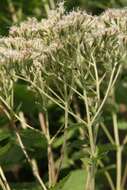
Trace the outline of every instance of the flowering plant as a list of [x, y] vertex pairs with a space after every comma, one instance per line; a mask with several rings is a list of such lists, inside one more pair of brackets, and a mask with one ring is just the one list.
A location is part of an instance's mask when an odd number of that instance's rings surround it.
[[[10, 137], [15, 145], [18, 144], [23, 154], [23, 160], [26, 159], [31, 167], [34, 175], [41, 188], [45, 190], [53, 188], [56, 189], [61, 188], [62, 190], [71, 188], [67, 180], [60, 181], [62, 173], [66, 167], [71, 171], [69, 180], [73, 180], [76, 175], [82, 175], [84, 180], [81, 184], [78, 184], [79, 189], [87, 189], [94, 190], [96, 185], [95, 180], [99, 170], [107, 163], [104, 157], [110, 149], [116, 152], [116, 184], [115, 184], [109, 171], [105, 169], [104, 173], [112, 190], [120, 190], [124, 185], [124, 181], [122, 184], [122, 153], [126, 138], [121, 145], [119, 134], [117, 119], [117, 109], [114, 108], [115, 100], [116, 81], [126, 67], [126, 60], [127, 42], [126, 37], [127, 9], [109, 9], [99, 16], [93, 16], [79, 10], [68, 13], [65, 11], [63, 3], [60, 3], [57, 9], [48, 11], [48, 18], [40, 21], [34, 18], [30, 18], [26, 21], [20, 23], [19, 26], [12, 26], [8, 36], [0, 39], [0, 106], [3, 111], [4, 116], [6, 116], [7, 122], [12, 131]], [[33, 97], [30, 107], [34, 103], [41, 127], [41, 130], [27, 121], [27, 116], [24, 117], [22, 101], [17, 102], [17, 88], [24, 90], [29, 99]], [[36, 149], [37, 146], [41, 152], [41, 145], [48, 162], [48, 170], [44, 173], [48, 175], [48, 180], [43, 180], [40, 176], [37, 165], [36, 156], [32, 154], [31, 149]], [[113, 123], [114, 139], [109, 132], [105, 123], [104, 113], [107, 111], [105, 105], [109, 103], [113, 105], [111, 111], [106, 113], [111, 115]], [[49, 111], [54, 106], [59, 109], [55, 133], [52, 133], [52, 124]], [[100, 131], [103, 132], [110, 143], [110, 147], [102, 148], [102, 143], [100, 147], [101, 137]], [[79, 160], [79, 170], [72, 172], [71, 167], [76, 165]], [[34, 133], [39, 137], [31, 140], [35, 143], [28, 141], [32, 133]], [[1, 185], [4, 189], [9, 190], [10, 188], [7, 182]], [[13, 148], [10, 145], [3, 157]], [[43, 143], [39, 145], [36, 145], [37, 139]], [[4, 164], [1, 160], [1, 171]]]

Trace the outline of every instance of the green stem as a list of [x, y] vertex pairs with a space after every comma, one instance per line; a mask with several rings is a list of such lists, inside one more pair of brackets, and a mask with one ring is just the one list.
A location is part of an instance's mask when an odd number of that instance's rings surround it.
[[68, 121], [68, 102], [69, 101], [65, 102], [65, 111], [64, 126], [64, 140], [63, 145], [61, 149], [61, 155], [59, 164], [56, 175], [56, 182], [57, 182], [59, 175], [62, 164], [65, 156], [66, 151], [66, 147], [67, 135]]
[[[26, 158], [28, 162], [31, 167], [33, 174], [40, 185], [41, 189], [46, 190], [47, 190], [47, 188], [44, 183], [39, 174], [38, 168], [35, 160], [30, 158], [29, 154], [28, 154], [26, 149], [23, 143], [18, 131], [16, 129], [15, 132], [17, 139], [22, 151]], [[21, 121], [21, 125], [22, 127], [22, 123]], [[15, 129], [15, 126], [14, 127]]]
[[90, 117], [90, 112], [89, 108], [87, 95], [85, 89], [84, 91], [84, 99], [86, 110], [87, 120], [88, 130], [90, 142], [91, 151], [92, 155], [92, 158], [94, 156], [95, 148], [94, 143], [94, 139], [93, 135], [91, 122]]
[[15, 23], [19, 22], [18, 21], [18, 18], [16, 13], [16, 9], [15, 8], [12, 0], [8, 0], [9, 11], [10, 11], [12, 17], [12, 21]]
[[[113, 79], [115, 74], [117, 63], [115, 67], [115, 64], [111, 74], [109, 82], [108, 87], [105, 94], [104, 98], [101, 104], [98, 109], [91, 122], [91, 124], [93, 124], [98, 115], [101, 111], [106, 101], [110, 91], [112, 87], [112, 84], [114, 84], [114, 79]], [[116, 75], [118, 75], [118, 74], [120, 71], [118, 68]]]
[[[0, 165], [0, 173], [1, 179], [3, 182], [4, 186], [2, 187], [5, 187], [6, 190], [11, 190], [11, 189], [4, 174], [2, 167]], [[2, 184], [1, 183], [1, 185], [2, 185]]]
[[114, 113], [112, 113], [113, 124], [114, 128], [114, 132], [115, 140], [117, 148], [116, 153], [116, 166], [117, 170], [116, 179], [116, 190], [121, 190], [121, 181], [122, 167], [122, 147], [120, 145], [119, 134], [117, 122], [117, 115]]
[[0, 176], [0, 185], [2, 189], [3, 190], [7, 190], [1, 178]]
[[55, 4], [54, 0], [49, 0], [50, 5], [51, 9], [55, 9]]
[[[112, 179], [108, 171], [104, 171], [104, 173], [107, 179], [110, 186], [111, 190], [115, 190], [115, 187]], [[99, 164], [101, 167], [104, 167], [104, 165], [100, 159]]]
[[[90, 117], [90, 112], [89, 108], [87, 95], [85, 89], [84, 91], [84, 101], [86, 109], [87, 122], [88, 128], [89, 138], [90, 142], [91, 154], [91, 158], [94, 159], [95, 150], [94, 139], [92, 128]], [[88, 183], [88, 185], [92, 186], [91, 187], [91, 190], [94, 190], [95, 188], [95, 165], [93, 160], [92, 159], [92, 164], [93, 165], [89, 166], [90, 174], [90, 179]]]
[[[60, 103], [45, 92], [44, 91], [44, 90], [36, 86], [38, 85], [34, 84], [34, 82], [28, 80], [22, 77], [15, 75], [18, 77], [16, 78], [22, 79], [22, 80], [27, 82], [31, 84], [40, 94], [41, 96], [42, 94], [50, 100], [61, 108], [65, 111], [65, 104], [64, 106], [60, 104]], [[75, 114], [69, 110], [68, 109], [68, 113], [75, 118], [79, 119], [79, 121], [85, 125], [87, 128], [87, 123], [82, 119]]]
[[123, 173], [122, 182], [122, 187], [124, 190], [125, 184], [126, 186], [127, 174], [127, 163], [126, 161], [125, 168]]
[[48, 16], [50, 8], [47, 0], [42, 0], [42, 4], [43, 3], [46, 14]]
[[100, 87], [99, 78], [97, 66], [95, 61], [93, 57], [92, 57], [94, 69], [95, 73], [96, 83], [96, 90], [98, 101], [96, 104], [97, 107], [100, 100]]
[[111, 144], [115, 144], [115, 143], [112, 137], [107, 128], [104, 124], [105, 123], [100, 123], [100, 125], [105, 133], [107, 137], [111, 143]]
[[46, 118], [45, 121], [46, 119], [45, 127], [47, 132], [46, 135], [48, 143], [48, 160], [49, 174], [49, 188], [55, 185], [55, 165], [53, 153], [52, 148], [52, 146], [50, 142], [51, 141], [49, 128], [48, 115], [48, 111], [46, 110], [45, 114]]

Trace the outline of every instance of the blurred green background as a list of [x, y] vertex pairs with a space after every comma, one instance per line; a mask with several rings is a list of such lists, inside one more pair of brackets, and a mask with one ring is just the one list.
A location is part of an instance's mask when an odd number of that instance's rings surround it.
[[[13, 23], [18, 23], [23, 20], [27, 18], [25, 17], [35, 17], [39, 19], [46, 16], [44, 5], [45, 3], [49, 3], [50, 5], [50, 0], [49, 1], [47, 0], [0, 0], [0, 35], [7, 35], [8, 31], [10, 27]], [[93, 14], [99, 14], [107, 8], [112, 7], [126, 7], [127, 5], [127, 0], [67, 0], [65, 1], [66, 9], [69, 10], [70, 10], [80, 7], [80, 9], [85, 9], [89, 12]], [[53, 0], [55, 1], [55, 5], [56, 4], [61, 1], [59, 0]]]

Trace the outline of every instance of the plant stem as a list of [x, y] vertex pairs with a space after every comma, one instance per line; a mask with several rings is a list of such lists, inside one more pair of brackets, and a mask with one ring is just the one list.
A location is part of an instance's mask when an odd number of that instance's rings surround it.
[[67, 135], [68, 121], [68, 102], [65, 102], [65, 115], [64, 124], [65, 122], [64, 131], [64, 140], [63, 145], [61, 149], [61, 155], [59, 165], [57, 169], [56, 178], [56, 182], [57, 182], [59, 175], [60, 171], [64, 158], [66, 150], [66, 145]]
[[87, 95], [85, 89], [84, 92], [84, 99], [86, 110], [87, 120], [88, 130], [90, 142], [90, 144], [92, 156], [94, 156], [95, 147], [94, 144], [94, 139], [93, 135], [91, 122], [90, 117], [90, 113], [89, 108]]
[[7, 190], [1, 178], [0, 179], [0, 185], [3, 190]]
[[12, 0], [8, 0], [9, 10], [12, 16], [12, 20], [15, 24], [16, 23], [18, 22], [18, 18], [17, 17], [15, 8], [13, 4]]
[[49, 144], [48, 142], [48, 160], [49, 174], [49, 187], [51, 187], [55, 185], [55, 165], [53, 155], [52, 148], [50, 142], [50, 137], [48, 140]]
[[116, 166], [117, 170], [116, 179], [116, 190], [121, 190], [121, 177], [122, 163], [122, 147], [120, 145], [119, 134], [117, 122], [117, 115], [114, 113], [112, 113], [113, 124], [114, 128], [114, 132], [115, 140], [117, 148], [116, 153]]
[[[115, 186], [114, 185], [111, 177], [108, 171], [104, 171], [104, 173], [107, 179], [110, 186], [111, 190], [115, 190]], [[101, 167], [104, 167], [104, 165], [100, 159], [99, 164]]]
[[20, 146], [26, 158], [32, 169], [33, 173], [33, 174], [37, 180], [43, 190], [47, 190], [47, 189], [44, 183], [40, 177], [38, 170], [37, 164], [36, 164], [35, 160], [31, 159], [28, 154], [24, 146], [21, 138], [18, 132], [16, 130], [16, 135]]
[[42, 0], [42, 4], [43, 3], [46, 14], [48, 16], [50, 8], [47, 0]]
[[46, 113], [46, 121], [45, 123], [44, 115], [43, 113], [39, 113], [39, 119], [42, 130], [47, 140], [48, 144], [48, 148], [47, 152], [48, 150], [48, 156], [47, 154], [48, 158], [48, 170], [49, 174], [48, 172], [49, 176], [49, 188], [55, 185], [55, 165], [53, 155], [51, 144], [50, 134], [49, 129], [48, 119], [48, 115]]
[[[17, 130], [14, 123], [13, 124], [13, 128], [14, 126], [16, 136], [20, 146], [28, 162], [31, 167], [33, 174], [43, 190], [47, 190], [47, 188], [44, 183], [39, 174], [39, 172], [37, 164], [35, 159], [31, 159], [28, 154], [24, 145], [18, 131]], [[23, 113], [20, 113], [20, 117], [18, 117], [22, 120], [20, 120], [21, 124], [21, 127], [24, 129], [28, 128], [27, 127], [25, 124], [25, 119]]]
[[108, 138], [111, 143], [111, 144], [115, 144], [114, 140], [109, 132], [107, 128], [104, 124], [105, 123], [100, 123], [100, 125]]
[[95, 73], [96, 83], [96, 90], [98, 101], [96, 105], [97, 107], [100, 100], [100, 86], [99, 79], [97, 66], [95, 61], [93, 57], [92, 57], [94, 69]]
[[[94, 158], [95, 148], [94, 143], [94, 139], [92, 130], [92, 126], [97, 116], [98, 116], [104, 105], [106, 100], [107, 100], [108, 95], [110, 90], [111, 90], [112, 84], [114, 84], [114, 77], [116, 70], [117, 63], [116, 63], [111, 73], [111, 74], [108, 86], [106, 92], [106, 93], [102, 102], [94, 116], [91, 122], [90, 119], [90, 114], [88, 104], [87, 96], [85, 90], [84, 93], [84, 97], [86, 109], [87, 119], [88, 131], [90, 140], [91, 154], [92, 158]], [[119, 186], [120, 181], [121, 179], [120, 180], [121, 173], [120, 175], [121, 167], [120, 165], [118, 169], [118, 174], [117, 178], [118, 178], [117, 186]], [[120, 155], [121, 153], [120, 148], [117, 153], [117, 159], [118, 161], [117, 166], [119, 162], [120, 164]], [[94, 163], [92, 169], [92, 174], [95, 175], [94, 172], [95, 174]], [[92, 189], [95, 189], [95, 184], [94, 184], [95, 182], [93, 181]], [[120, 71], [119, 67], [116, 74], [118, 78], [118, 75]], [[95, 176], [92, 176], [92, 179], [95, 180]], [[98, 73], [96, 72], [96, 77], [98, 77]], [[98, 86], [99, 83], [97, 85], [97, 91], [99, 90], [98, 87]], [[96, 67], [95, 70], [96, 71]], [[99, 82], [99, 78], [98, 81]], [[115, 79], [116, 81], [116, 78]], [[99, 96], [98, 97], [99, 99]]]
[[[80, 118], [81, 118], [80, 110], [79, 107], [78, 102], [76, 98], [77, 97], [73, 97], [73, 104], [75, 112], [77, 116], [76, 120], [78, 124], [79, 122], [80, 124], [80, 120], [78, 118]], [[85, 135], [85, 132], [83, 128], [81, 128], [79, 129], [80, 133], [81, 139], [84, 139]]]
[[127, 162], [126, 162], [124, 171], [122, 179], [122, 187], [124, 190], [125, 183], [126, 185], [127, 177]]
[[55, 4], [54, 0], [49, 0], [51, 9], [55, 9]]
[[0, 172], [1, 180], [3, 181], [3, 185], [5, 185], [2, 187], [5, 187], [6, 190], [11, 190], [11, 189], [4, 174], [2, 167], [0, 165]]
[[[15, 75], [18, 77], [16, 78], [22, 79], [22, 80], [27, 82], [31, 84], [39, 93], [42, 97], [42, 94], [50, 100], [57, 105], [62, 109], [65, 111], [65, 106], [62, 105], [57, 101], [45, 92], [44, 91], [44, 90], [36, 86], [38, 85], [34, 84], [35, 83], [22, 77]], [[68, 113], [72, 116], [77, 119], [79, 119], [79, 121], [85, 125], [87, 128], [87, 122], [86, 122], [81, 118], [79, 117], [75, 114], [69, 110], [68, 109]], [[3, 99], [2, 102], [4, 101]]]
[[[84, 91], [84, 101], [86, 109], [87, 120], [88, 128], [89, 138], [90, 142], [91, 154], [91, 159], [95, 159], [94, 158], [95, 150], [94, 139], [93, 134], [92, 127], [90, 119], [90, 112], [89, 108], [87, 95], [85, 89]], [[91, 188], [90, 189], [90, 190], [94, 190], [95, 188], [95, 165], [93, 160], [92, 160], [92, 164], [93, 165], [89, 166], [90, 174], [90, 178], [88, 179], [90, 179], [88, 183], [88, 186], [89, 184]]]
[[[104, 98], [101, 104], [98, 109], [91, 122], [91, 124], [93, 124], [98, 115], [102, 109], [106, 101], [112, 86], [113, 83], [114, 85], [114, 80], [113, 79], [115, 74], [116, 68], [116, 66], [114, 66], [114, 67], [111, 74], [109, 82], [108, 87], [105, 94]], [[118, 74], [120, 71], [118, 68], [116, 75], [118, 75]]]
[[118, 69], [113, 81], [111, 89], [112, 87], [113, 89], [113, 87], [116, 82], [116, 80], [117, 80], [119, 75], [121, 71], [122, 65], [119, 65]]
[[[95, 108], [96, 110], [99, 106], [100, 102], [100, 87], [99, 78], [97, 65], [95, 59], [94, 61], [94, 57], [92, 55], [92, 60], [95, 74], [96, 88], [97, 100], [95, 104]], [[98, 123], [94, 126], [93, 130], [94, 136], [94, 143], [96, 143], [98, 133], [99, 127], [99, 123]]]

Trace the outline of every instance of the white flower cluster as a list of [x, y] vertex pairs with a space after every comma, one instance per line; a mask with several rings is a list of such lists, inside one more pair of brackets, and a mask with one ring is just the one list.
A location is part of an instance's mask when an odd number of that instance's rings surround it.
[[[96, 76], [98, 73], [98, 80], [105, 82], [105, 86], [107, 86], [107, 82], [110, 80], [110, 76], [113, 69], [114, 68], [125, 61], [127, 56], [127, 9], [110, 9], [99, 16], [93, 16], [88, 14], [84, 11], [79, 10], [68, 13], [65, 10], [63, 4], [60, 4], [56, 10], [52, 10], [50, 11], [47, 19], [43, 19], [39, 21], [35, 18], [29, 18], [25, 21], [20, 23], [19, 26], [12, 26], [9, 33], [8, 37], [0, 38], [0, 73], [2, 73], [0, 80], [1, 80], [0, 87], [0, 93], [2, 93], [2, 89], [6, 84], [6, 89], [10, 89], [11, 83], [17, 80], [19, 76], [29, 81], [31, 81], [40, 88], [43, 88], [44, 83], [52, 89], [56, 89], [56, 93], [62, 94], [65, 91], [63, 83], [67, 83], [69, 87], [75, 84], [76, 88], [87, 89], [89, 96], [92, 94], [92, 101], [96, 101]], [[8, 93], [4, 93], [4, 97]], [[6, 72], [3, 72], [4, 68]], [[102, 90], [104, 94], [104, 89], [102, 89]], [[2, 79], [6, 78], [6, 80]], [[10, 94], [9, 90], [8, 94]]]
[[[85, 48], [82, 48], [83, 45], [92, 47], [93, 45], [98, 47], [98, 49], [104, 47], [105, 41], [109, 38], [113, 36], [116, 40], [117, 44], [124, 45], [121, 43], [126, 42], [126, 33], [125, 28], [127, 28], [127, 9], [121, 9], [123, 10], [115, 9], [110, 9], [105, 12], [99, 16], [95, 16], [89, 15], [84, 11], [73, 11], [69, 13], [65, 13], [63, 4], [60, 4], [58, 8], [49, 12], [49, 15], [47, 19], [43, 19], [40, 21], [34, 18], [30, 18], [26, 21], [22, 22], [19, 26], [12, 26], [9, 33], [9, 36], [0, 39], [0, 63], [17, 62], [21, 62], [31, 60], [34, 65], [44, 65], [41, 63], [46, 63], [47, 59], [49, 62], [49, 57], [53, 58], [58, 57], [60, 51], [61, 52], [66, 55], [68, 54], [69, 57], [75, 55], [77, 49], [80, 45], [86, 55]], [[108, 43], [111, 49], [112, 43], [109, 39]], [[97, 39], [102, 41], [100, 48]], [[115, 21], [119, 20], [119, 22]]]
[[127, 32], [127, 8], [121, 9], [117, 9], [113, 8], [115, 9], [109, 9], [104, 12], [100, 17], [103, 22], [104, 22], [106, 26], [109, 25], [119, 28], [119, 30], [125, 33]]

